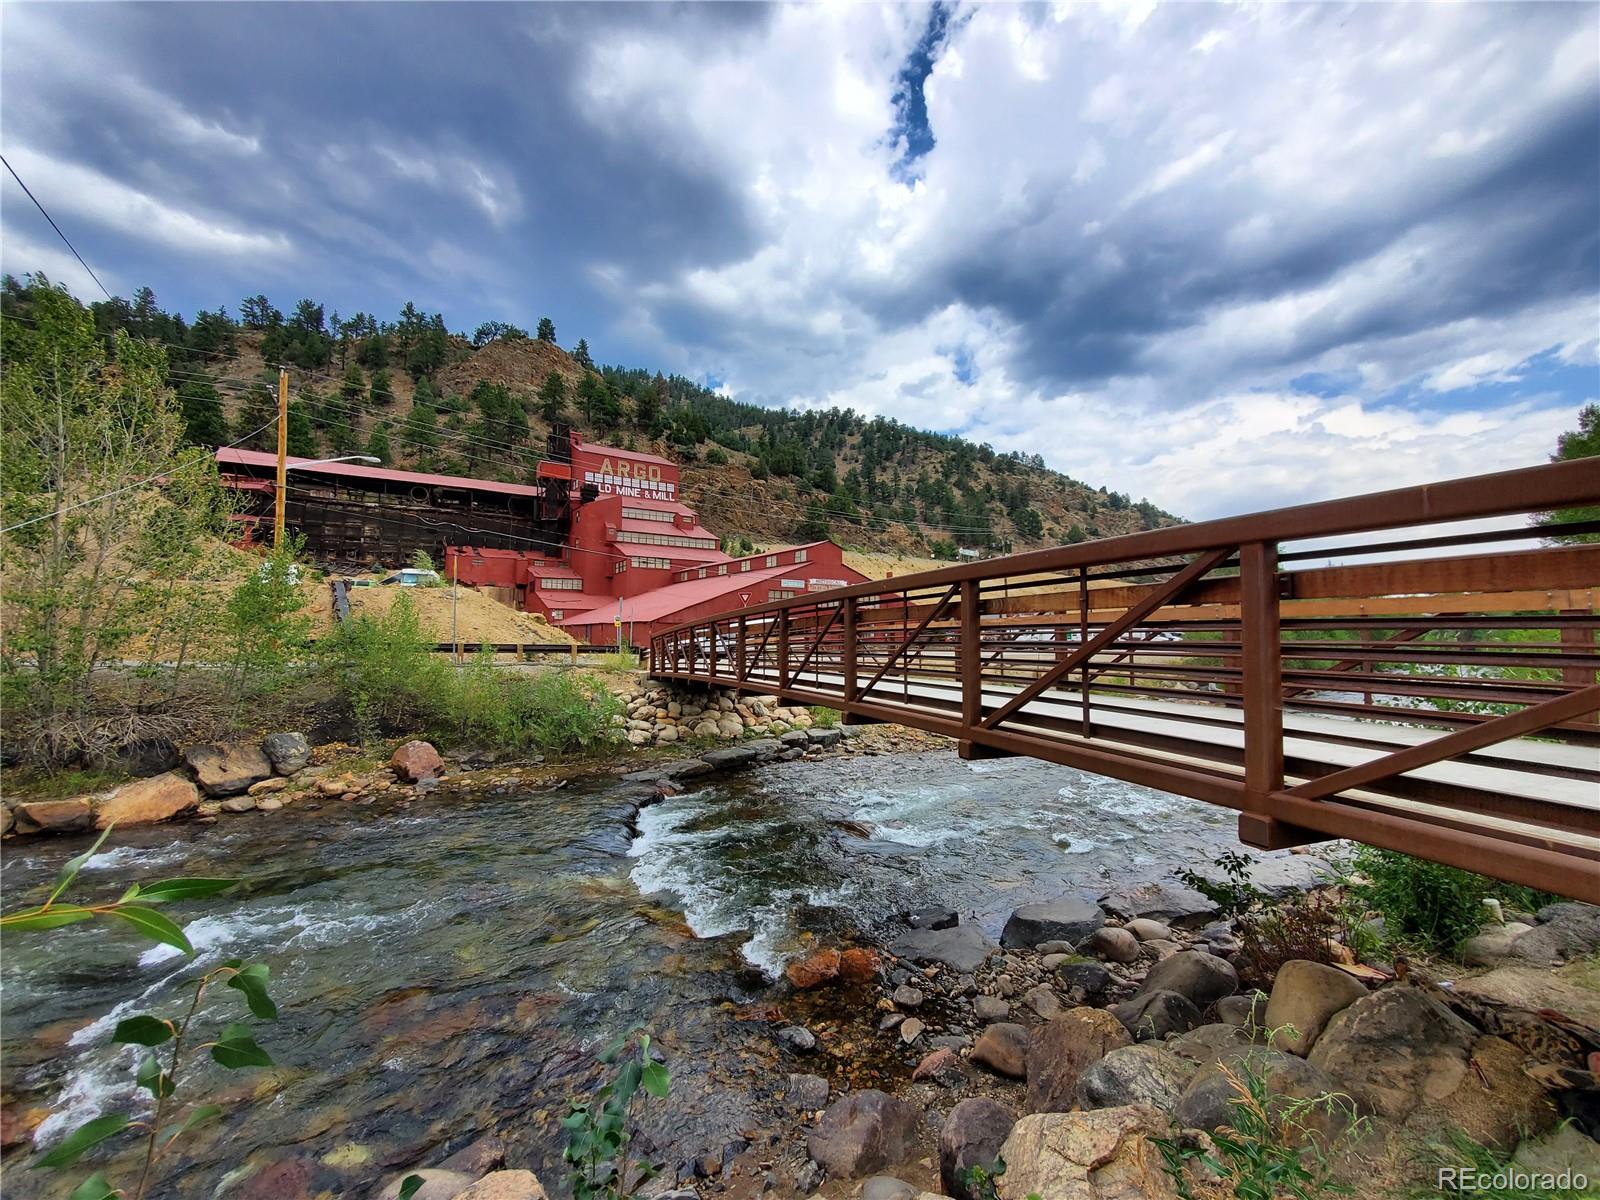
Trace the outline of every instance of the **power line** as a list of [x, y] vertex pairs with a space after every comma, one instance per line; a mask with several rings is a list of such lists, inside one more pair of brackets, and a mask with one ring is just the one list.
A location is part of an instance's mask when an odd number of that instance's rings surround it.
[[114, 299], [109, 291], [73, 245], [64, 232], [3, 155], [0, 155], [0, 160], [28, 197], [35, 205], [77, 260], [94, 281], [109, 301]]

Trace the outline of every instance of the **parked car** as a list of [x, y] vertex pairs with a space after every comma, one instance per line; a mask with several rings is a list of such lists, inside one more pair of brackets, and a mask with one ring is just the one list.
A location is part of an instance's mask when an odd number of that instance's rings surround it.
[[412, 568], [404, 568], [381, 580], [382, 584], [409, 587], [424, 587], [441, 586], [442, 580], [437, 571]]

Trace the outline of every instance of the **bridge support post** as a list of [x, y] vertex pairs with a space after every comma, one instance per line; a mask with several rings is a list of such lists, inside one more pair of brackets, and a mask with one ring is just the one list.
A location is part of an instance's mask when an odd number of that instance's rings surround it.
[[789, 649], [789, 611], [786, 607], [778, 610], [778, 622], [777, 635], [778, 685], [781, 690], [788, 685], [790, 674]]
[[1326, 835], [1281, 822], [1273, 814], [1273, 794], [1283, 788], [1284, 776], [1280, 610], [1276, 544], [1256, 542], [1240, 546], [1240, 627], [1244, 729], [1245, 786], [1244, 810], [1238, 820], [1238, 836], [1243, 843], [1262, 849], [1277, 849], [1326, 839]]
[[[959, 669], [963, 730], [970, 733], [982, 718], [981, 624], [979, 606], [979, 589], [976, 580], [966, 580], [960, 584], [960, 624]], [[968, 757], [964, 749], [972, 743], [962, 740], [962, 757]]]
[[748, 672], [746, 648], [747, 642], [747, 618], [742, 615], [738, 617], [736, 637], [736, 660], [735, 671], [736, 679], [741, 683], [747, 679]]
[[843, 599], [841, 608], [842, 628], [841, 661], [842, 687], [842, 698], [847, 703], [853, 702], [856, 696], [857, 676], [857, 648], [856, 644], [857, 600], [854, 596]]

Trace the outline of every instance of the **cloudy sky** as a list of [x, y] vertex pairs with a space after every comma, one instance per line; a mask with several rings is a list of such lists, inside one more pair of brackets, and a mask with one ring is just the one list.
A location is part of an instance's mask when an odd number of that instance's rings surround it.
[[[565, 345], [583, 335], [600, 360], [675, 370], [761, 404], [844, 405], [1043, 456], [1055, 467], [1196, 518], [1543, 461], [1581, 404], [1600, 396], [1600, 8], [1593, 4], [888, 6], [58, 5], [7, 3], [3, 8], [3, 151], [109, 287], [124, 295], [143, 283], [185, 314], [263, 290], [285, 310], [301, 295], [389, 316], [410, 299], [464, 330], [492, 317], [527, 326], [550, 314]], [[98, 293], [8, 177], [1, 254], [6, 271], [42, 269], [90, 299]]]

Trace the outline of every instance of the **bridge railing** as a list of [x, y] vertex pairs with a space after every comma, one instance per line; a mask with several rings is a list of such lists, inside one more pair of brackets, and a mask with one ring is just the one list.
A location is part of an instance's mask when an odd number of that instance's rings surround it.
[[[1600, 503], [1600, 463], [1590, 459], [1112, 538], [793, 598], [677, 627], [651, 640], [653, 675], [763, 691], [842, 710], [848, 720], [895, 720], [955, 736], [965, 755], [1028, 754], [1238, 809], [1242, 840], [1264, 848], [1349, 836], [1546, 888], [1600, 898], [1600, 544], [1540, 545], [1528, 515]], [[1592, 521], [1559, 529], [1570, 538], [1600, 531]]]

